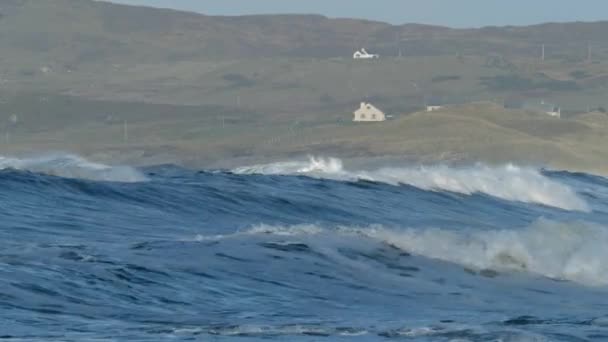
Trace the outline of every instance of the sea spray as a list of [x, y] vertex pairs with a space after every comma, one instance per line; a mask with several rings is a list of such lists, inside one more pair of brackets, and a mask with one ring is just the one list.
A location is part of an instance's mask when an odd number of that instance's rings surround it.
[[345, 170], [342, 161], [335, 158], [318, 158], [310, 157], [308, 161], [288, 161], [237, 168], [231, 171], [237, 174], [305, 175], [311, 177], [347, 181], [357, 181], [362, 180], [378, 182], [394, 185], [410, 185], [424, 190], [441, 191], [447, 191], [469, 195], [477, 193], [482, 193], [506, 200], [540, 204], [563, 209], [586, 212], [590, 211], [590, 206], [569, 187], [544, 175], [540, 170], [530, 167], [522, 167], [511, 164], [500, 166], [491, 166], [480, 164], [464, 167], [455, 167], [444, 165], [401, 167], [389, 167], [372, 170]]
[[422, 257], [440, 260], [461, 265], [471, 269], [511, 272], [525, 272], [555, 279], [572, 281], [591, 286], [608, 286], [608, 265], [605, 261], [608, 257], [604, 246], [608, 245], [608, 229], [602, 226], [580, 222], [556, 222], [542, 219], [527, 227], [507, 229], [472, 230], [455, 230], [439, 228], [387, 228], [382, 226], [358, 227], [343, 226], [333, 227], [324, 227], [311, 224], [288, 226], [259, 225], [233, 234], [209, 236], [197, 235], [195, 241], [217, 241], [256, 237], [267, 240], [300, 239], [313, 246], [317, 245], [326, 251], [333, 240], [343, 244], [349, 239], [371, 239]]
[[0, 157], [0, 169], [12, 169], [32, 172], [66, 178], [86, 179], [97, 181], [122, 182], [139, 182], [146, 181], [146, 177], [139, 171], [134, 168], [126, 166], [110, 166], [89, 161], [81, 157], [69, 154], [54, 154], [38, 157], [28, 158]]

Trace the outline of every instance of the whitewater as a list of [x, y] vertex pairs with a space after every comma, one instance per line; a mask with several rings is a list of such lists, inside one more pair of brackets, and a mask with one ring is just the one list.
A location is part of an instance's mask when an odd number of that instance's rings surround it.
[[333, 158], [299, 158], [224, 170], [210, 169], [195, 170], [169, 165], [138, 168], [97, 163], [73, 154], [58, 153], [27, 157], [0, 156], [0, 327], [0, 339], [19, 341], [144, 341], [239, 340], [316, 341], [320, 340], [497, 341], [608, 341], [608, 189], [608, 179], [601, 176], [510, 164], [423, 165], [370, 163], [364, 166]]
[[405, 184], [414, 186], [426, 190], [451, 191], [465, 194], [482, 193], [505, 199], [533, 203], [538, 203], [570, 210], [589, 211], [588, 205], [569, 188], [542, 175], [539, 170], [528, 167], [520, 167], [510, 164], [499, 167], [491, 167], [481, 164], [470, 167], [451, 167], [443, 165], [396, 168], [385, 168], [369, 171], [349, 171], [344, 169], [341, 160], [334, 158], [321, 158], [309, 157], [309, 161], [301, 161], [283, 162], [235, 168], [233, 172], [240, 174], [293, 175], [305, 175], [313, 177], [341, 180], [382, 182], [394, 185]]

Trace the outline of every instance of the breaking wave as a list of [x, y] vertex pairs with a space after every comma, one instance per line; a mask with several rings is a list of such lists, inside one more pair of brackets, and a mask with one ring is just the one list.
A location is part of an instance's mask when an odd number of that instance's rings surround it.
[[[449, 262], [480, 271], [526, 272], [553, 279], [571, 281], [591, 286], [608, 286], [608, 253], [605, 248], [608, 243], [608, 231], [605, 227], [584, 223], [561, 223], [545, 220], [541, 220], [524, 229], [480, 230], [457, 231], [444, 229], [390, 229], [380, 226], [375, 226], [364, 228], [352, 227], [325, 228], [315, 225], [275, 226], [260, 225], [247, 230], [230, 235], [208, 236], [197, 236], [196, 241], [220, 240], [237, 238], [245, 236], [268, 236], [280, 239], [287, 238], [291, 239], [311, 237], [310, 244], [321, 243], [325, 244], [329, 241], [344, 241], [344, 237], [369, 239], [392, 246], [406, 252], [423, 257]], [[338, 235], [340, 239], [333, 239], [330, 235]]]
[[[0, 157], [0, 296], [2, 337], [11, 340], [202, 340], [227, 339], [261, 340], [380, 339], [439, 341], [556, 341], [601, 340], [608, 325], [604, 303], [608, 287], [608, 179], [582, 173], [548, 172], [511, 166], [493, 168], [488, 166], [407, 168], [355, 167], [335, 159], [267, 166], [242, 173], [261, 172], [305, 176], [250, 176], [215, 170], [192, 170], [169, 164], [136, 169], [98, 164], [73, 155], [46, 153], [35, 159]], [[531, 192], [539, 192], [555, 205], [567, 207], [578, 194], [594, 208], [590, 213], [555, 210], [544, 206], [499, 200], [488, 195], [469, 196], [446, 192], [445, 188], [466, 193], [483, 192], [532, 201]], [[377, 183], [413, 184], [433, 191]], [[102, 180], [102, 182], [66, 179], [54, 176]], [[151, 182], [121, 183], [144, 180], [146, 175]]]
[[495, 230], [462, 232], [439, 229], [394, 231], [381, 228], [375, 228], [359, 232], [367, 236], [377, 239], [414, 254], [455, 263], [481, 270], [505, 270], [522, 271], [540, 275], [554, 279], [567, 280], [594, 286], [608, 285], [608, 265], [604, 261], [608, 256], [604, 246], [608, 243], [608, 231], [603, 227], [579, 223], [558, 223], [546, 221], [540, 221], [524, 230]]
[[134, 168], [126, 166], [110, 166], [92, 162], [78, 156], [66, 154], [58, 154], [31, 158], [17, 158], [0, 156], [0, 169], [3, 170], [11, 169], [31, 172], [66, 178], [83, 179], [98, 181], [121, 182], [140, 182], [148, 180], [143, 174]]
[[[512, 329], [505, 329], [494, 332], [489, 332], [482, 326], [466, 325], [451, 323], [440, 323], [427, 326], [404, 327], [396, 329], [386, 330], [374, 328], [340, 327], [331, 327], [314, 324], [304, 324], [279, 326], [263, 325], [237, 325], [177, 328], [173, 330], [172, 337], [177, 338], [182, 337], [199, 336], [205, 334], [212, 336], [254, 338], [266, 339], [279, 338], [284, 340], [301, 336], [323, 338], [351, 338], [364, 337], [374, 339], [382, 338], [416, 340], [422, 338], [438, 338], [453, 341], [493, 341], [544, 342], [548, 340], [543, 335]], [[454, 340], [455, 336], [462, 337]]]
[[504, 166], [494, 167], [481, 164], [467, 167], [453, 167], [444, 165], [394, 168], [382, 168], [370, 171], [351, 171], [344, 169], [342, 161], [335, 158], [311, 158], [307, 161], [290, 161], [236, 168], [231, 171], [237, 174], [297, 175], [346, 181], [357, 181], [361, 180], [379, 182], [395, 185], [407, 184], [424, 190], [441, 191], [447, 191], [465, 194], [483, 193], [506, 200], [533, 203], [569, 210], [590, 212], [589, 205], [568, 186], [546, 177], [540, 170], [529, 167], [521, 167], [510, 164]]

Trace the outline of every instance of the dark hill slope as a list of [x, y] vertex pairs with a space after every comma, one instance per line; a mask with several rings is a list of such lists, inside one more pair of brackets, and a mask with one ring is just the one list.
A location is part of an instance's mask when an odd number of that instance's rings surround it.
[[552, 54], [578, 53], [582, 55], [588, 43], [603, 46], [608, 45], [608, 22], [588, 23], [550, 24], [526, 27], [491, 27], [479, 29], [456, 30], [441, 27], [409, 24], [400, 26], [355, 19], [330, 19], [315, 15], [288, 15], [225, 17], [216, 17], [170, 10], [128, 6], [87, 0], [3, 0], [0, 6], [0, 42], [5, 60], [42, 62], [74, 68], [87, 63], [124, 63], [166, 62], [199, 59], [236, 59], [250, 57], [290, 56], [313, 57], [327, 57], [348, 56], [355, 48], [367, 47], [386, 55], [396, 55], [400, 49], [403, 55], [492, 54], [531, 56], [538, 53], [538, 44], [547, 44]]

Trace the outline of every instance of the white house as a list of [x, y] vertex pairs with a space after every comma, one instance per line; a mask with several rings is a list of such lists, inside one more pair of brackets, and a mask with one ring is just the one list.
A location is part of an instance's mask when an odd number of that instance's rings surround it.
[[365, 49], [361, 49], [360, 51], [356, 51], [353, 55], [353, 59], [378, 59], [380, 56], [377, 54], [372, 54], [368, 53]]
[[551, 111], [547, 111], [546, 113], [551, 116], [554, 117], [561, 118], [561, 108], [559, 107], [554, 107]]
[[432, 112], [440, 110], [444, 107], [443, 106], [435, 105], [427, 105], [426, 110], [428, 112]]
[[560, 107], [550, 103], [546, 103], [544, 100], [539, 103], [526, 103], [523, 105], [523, 109], [528, 111], [544, 113], [552, 117], [561, 118], [561, 109]]
[[371, 104], [370, 103], [362, 102], [359, 109], [354, 112], [354, 116], [353, 121], [356, 122], [377, 122], [386, 121], [386, 114]]

